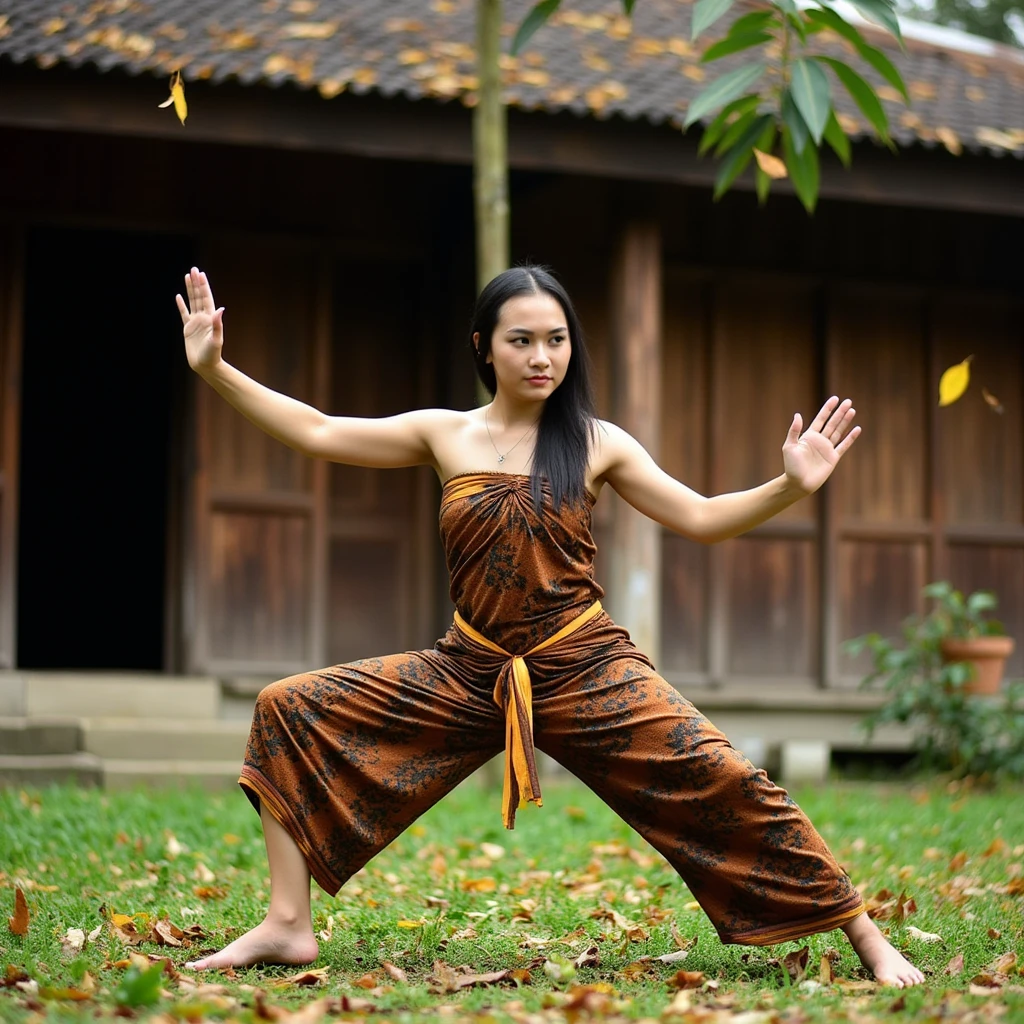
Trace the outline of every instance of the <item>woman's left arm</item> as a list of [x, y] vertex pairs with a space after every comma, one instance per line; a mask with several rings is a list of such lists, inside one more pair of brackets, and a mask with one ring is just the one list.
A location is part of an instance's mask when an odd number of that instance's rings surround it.
[[853, 425], [855, 414], [851, 401], [832, 397], [824, 405], [805, 432], [800, 414], [795, 415], [782, 449], [784, 472], [774, 479], [749, 490], [705, 498], [664, 472], [637, 441], [620, 429], [609, 426], [601, 440], [596, 469], [621, 497], [642, 513], [685, 537], [705, 543], [715, 543], [748, 531], [819, 488], [862, 431]]

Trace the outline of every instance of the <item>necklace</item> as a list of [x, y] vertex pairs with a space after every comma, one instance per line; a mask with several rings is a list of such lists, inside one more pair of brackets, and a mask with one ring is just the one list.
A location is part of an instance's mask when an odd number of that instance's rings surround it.
[[484, 415], [485, 421], [485, 426], [489, 440], [497, 455], [497, 460], [498, 464], [503, 464], [508, 455], [531, 433], [536, 429], [536, 423], [527, 430], [512, 447], [504, 453], [499, 452], [493, 440], [489, 427], [487, 414], [486, 410]]

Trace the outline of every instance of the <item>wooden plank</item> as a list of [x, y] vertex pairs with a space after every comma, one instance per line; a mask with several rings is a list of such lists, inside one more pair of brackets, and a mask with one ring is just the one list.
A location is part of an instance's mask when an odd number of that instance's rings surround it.
[[[660, 228], [650, 221], [631, 221], [623, 226], [614, 256], [610, 299], [612, 334], [613, 401], [616, 421], [658, 460], [662, 432], [661, 409], [662, 286]], [[656, 662], [660, 659], [661, 591], [661, 526], [622, 503], [616, 505], [611, 538], [609, 565], [612, 587], [609, 595], [616, 619], [629, 630], [636, 645]]]
[[0, 667], [13, 668], [17, 665], [16, 586], [18, 527], [22, 341], [23, 337], [22, 298], [24, 291], [24, 235], [20, 227], [0, 225], [0, 469], [3, 473], [0, 491]]
[[[190, 100], [204, 115], [189, 122], [189, 141], [348, 153], [374, 158], [471, 164], [470, 112], [460, 105], [342, 94], [326, 104], [313, 92], [190, 82]], [[696, 157], [696, 138], [682, 137], [675, 127], [617, 118], [599, 121], [567, 113], [555, 115], [509, 111], [509, 155], [512, 168], [599, 175], [622, 180], [670, 182], [709, 188], [716, 172], [716, 164]], [[826, 157], [822, 165], [821, 196], [878, 204], [965, 210], [1020, 216], [1024, 211], [1017, 161], [965, 154], [954, 160], [915, 146], [900, 151], [899, 159], [869, 142], [857, 144], [851, 170]], [[62, 77], [15, 64], [0, 64], [0, 125], [41, 130], [135, 135], [144, 138], [180, 138], [180, 126], [171, 118], [156, 118], [138, 96], [149, 96], [150, 82], [98, 74], [87, 69]], [[735, 186], [738, 191], [753, 189], [746, 175]], [[788, 184], [780, 181], [778, 191], [788, 192]]]

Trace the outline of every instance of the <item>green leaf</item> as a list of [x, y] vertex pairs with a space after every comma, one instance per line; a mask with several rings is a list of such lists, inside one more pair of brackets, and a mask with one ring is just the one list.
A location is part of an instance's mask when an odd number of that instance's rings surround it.
[[742, 33], [767, 30], [771, 24], [779, 25], [777, 14], [772, 10], [765, 11], [756, 11], [742, 16], [731, 24], [727, 34], [732, 35]]
[[726, 130], [716, 148], [715, 157], [722, 157], [744, 134], [758, 116], [756, 110], [752, 110], [738, 117]]
[[707, 114], [732, 101], [761, 78], [765, 70], [765, 63], [759, 62], [754, 64], [741, 66], [715, 80], [690, 103], [684, 126], [688, 126]]
[[624, 13], [628, 16], [632, 16], [635, 0], [623, 0], [623, 5]]
[[843, 62], [833, 58], [817, 55], [815, 59], [831, 67], [856, 103], [884, 141], [889, 142], [887, 115], [873, 88], [855, 71]]
[[[762, 170], [755, 160], [755, 186], [759, 204], [763, 206], [766, 202], [771, 188], [772, 178]], [[764, 153], [770, 153], [773, 146], [777, 129], [773, 118], [756, 142], [754, 147]]]
[[543, 26], [560, 5], [561, 0], [541, 0], [528, 14], [517, 31], [512, 44], [511, 51], [513, 55], [517, 54], [538, 29]]
[[725, 14], [731, 7], [735, 0], [698, 0], [694, 8], [691, 30], [691, 39], [694, 40], [712, 24]]
[[844, 166], [848, 168], [851, 162], [851, 148], [849, 140], [838, 121], [834, 111], [832, 111], [824, 131], [824, 138], [835, 152]]
[[143, 971], [134, 965], [125, 971], [118, 988], [114, 993], [114, 999], [120, 1006], [133, 1007], [151, 1005], [159, 1001], [164, 971], [163, 963], [158, 963]]
[[757, 108], [761, 99], [757, 94], [743, 97], [725, 106], [709, 125], [705, 128], [698, 147], [698, 154], [702, 155], [716, 143], [731, 123], [729, 119], [735, 115], [739, 116]]
[[714, 200], [719, 199], [727, 190], [751, 160], [753, 148], [767, 125], [773, 120], [770, 114], [763, 114], [754, 120], [740, 138], [736, 142], [732, 150], [722, 161], [714, 183]]
[[781, 114], [783, 122], [788, 128], [797, 152], [802, 152], [810, 137], [808, 128], [793, 100], [790, 90], [786, 89], [783, 94], [781, 106]]
[[909, 95], [904, 82], [898, 71], [881, 50], [869, 44], [858, 30], [830, 9], [812, 9], [805, 10], [805, 16], [818, 26], [830, 29], [853, 44], [862, 58], [902, 94], [905, 100], [909, 103]]
[[793, 187], [798, 197], [810, 215], [814, 212], [819, 191], [820, 177], [817, 147], [805, 145], [801, 153], [796, 150], [788, 130], [784, 129], [782, 139], [784, 157]]
[[806, 59], [799, 59], [792, 66], [791, 90], [794, 102], [809, 130], [816, 145], [820, 145], [825, 125], [831, 111], [831, 93], [829, 80], [820, 66]]
[[867, 19], [887, 29], [899, 42], [903, 47], [903, 41], [897, 16], [891, 3], [886, 0], [850, 0], [851, 4]]
[[761, 31], [736, 34], [730, 34], [704, 51], [701, 57], [701, 62], [708, 63], [725, 56], [773, 40], [772, 34]]
[[772, 6], [785, 15], [785, 18], [798, 34], [802, 43], [806, 43], [806, 28], [799, 8], [793, 0], [771, 0]]

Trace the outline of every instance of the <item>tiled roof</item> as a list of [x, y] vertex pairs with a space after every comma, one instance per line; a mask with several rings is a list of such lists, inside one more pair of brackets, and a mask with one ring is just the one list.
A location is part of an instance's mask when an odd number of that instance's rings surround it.
[[[201, 79], [279, 85], [288, 82], [319, 91], [327, 100], [344, 90], [474, 103], [474, 25], [476, 0], [92, 0], [9, 0], [0, 6], [0, 56], [46, 68], [60, 63], [165, 75], [180, 67], [186, 81]], [[689, 41], [691, 0], [637, 0], [632, 23], [622, 16], [620, 0], [565, 0], [564, 7], [530, 42], [520, 58], [503, 57], [506, 99], [520, 108], [603, 118], [615, 115], [658, 123], [680, 121], [688, 102], [717, 74], [736, 65], [742, 54], [709, 66], [699, 63], [700, 48]], [[879, 89], [899, 145], [943, 145], [955, 154], [965, 148], [1024, 156], [1024, 53], [988, 42], [962, 47], [908, 38], [905, 53], [883, 32], [861, 26], [875, 44], [885, 48], [900, 69], [912, 97], [911, 108], [859, 61], [851, 60]], [[856, 135], [869, 135], [867, 123], [837, 85], [837, 105], [847, 129]], [[508, 40], [534, 0], [507, 0], [505, 33]], [[823, 35], [823, 49], [842, 56], [849, 44]]]

